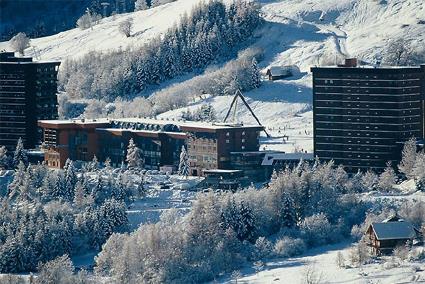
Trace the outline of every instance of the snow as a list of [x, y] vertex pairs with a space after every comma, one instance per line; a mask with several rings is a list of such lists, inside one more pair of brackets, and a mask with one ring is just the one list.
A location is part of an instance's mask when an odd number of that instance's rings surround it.
[[[132, 203], [129, 207], [127, 211], [130, 227], [131, 230], [135, 230], [143, 223], [154, 223], [158, 221], [161, 214], [165, 211], [174, 208], [183, 213], [187, 213], [190, 209], [192, 200], [196, 197], [196, 185], [203, 179], [198, 177], [187, 177], [187, 178], [176, 175], [169, 175], [160, 174], [156, 175], [147, 175], [145, 178], [147, 190], [147, 195], [143, 198]], [[139, 174], [132, 176], [133, 180], [140, 178]], [[162, 187], [169, 187], [167, 188], [160, 188]]]
[[[305, 283], [305, 275], [308, 268], [315, 270], [317, 276], [321, 276], [321, 281], [316, 283], [350, 283], [363, 284], [378, 283], [382, 284], [409, 283], [425, 279], [425, 264], [420, 262], [414, 262], [400, 261], [396, 262], [394, 267], [387, 265], [391, 261], [390, 257], [384, 257], [379, 261], [356, 268], [350, 268], [347, 260], [349, 256], [351, 244], [346, 242], [337, 244], [325, 246], [313, 249], [301, 256], [292, 258], [271, 260], [265, 262], [264, 269], [257, 274], [252, 267], [246, 267], [240, 271], [243, 276], [237, 280], [238, 283], [285, 283], [298, 284]], [[336, 259], [339, 251], [343, 254], [347, 268], [339, 268], [336, 263]], [[226, 279], [222, 279], [219, 283], [235, 283], [227, 277]]]
[[[194, 5], [201, 2], [200, 0], [180, 0], [178, 1], [156, 7], [151, 9], [124, 14], [120, 14], [102, 19], [99, 24], [95, 25], [91, 28], [84, 30], [76, 28], [50, 36], [31, 40], [31, 47], [26, 50], [25, 55], [35, 57], [39, 60], [63, 60], [67, 58], [74, 58], [79, 57], [91, 51], [103, 51], [133, 48], [142, 45], [147, 42], [160, 35], [179, 21], [180, 17], [185, 13], [189, 13]], [[132, 36], [128, 38], [117, 30], [119, 23], [127, 19], [133, 19], [133, 23]], [[0, 42], [0, 50], [4, 49], [11, 50], [7, 42]]]

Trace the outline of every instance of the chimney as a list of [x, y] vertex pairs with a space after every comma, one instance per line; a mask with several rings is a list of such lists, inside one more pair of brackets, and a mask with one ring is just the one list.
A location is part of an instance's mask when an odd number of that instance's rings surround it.
[[357, 58], [346, 58], [345, 61], [345, 67], [357, 67]]

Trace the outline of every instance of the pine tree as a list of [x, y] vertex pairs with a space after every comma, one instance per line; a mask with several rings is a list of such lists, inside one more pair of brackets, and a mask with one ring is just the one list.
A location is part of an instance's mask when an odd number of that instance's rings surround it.
[[94, 155], [92, 161], [88, 163], [88, 170], [92, 172], [95, 172], [99, 170], [99, 163], [96, 155]]
[[18, 165], [14, 173], [13, 179], [11, 183], [9, 184], [8, 189], [8, 194], [10, 199], [17, 197], [19, 193], [20, 187], [22, 186], [25, 179], [26, 173], [26, 168], [22, 161], [18, 164]]
[[252, 61], [250, 69], [251, 81], [251, 88], [254, 89], [260, 87], [261, 83], [261, 78], [260, 71], [258, 67], [257, 62], [255, 58], [253, 58]]
[[108, 157], [107, 157], [104, 163], [105, 169], [109, 172], [111, 169], [112, 171], [111, 161], [112, 160]]
[[19, 189], [19, 195], [18, 200], [21, 201], [28, 202], [32, 200], [33, 198], [34, 189], [32, 183], [31, 174], [30, 176], [30, 171], [29, 167], [28, 167], [23, 180], [22, 184]]
[[178, 174], [181, 176], [185, 176], [186, 178], [189, 174], [189, 165], [187, 152], [184, 146], [182, 146], [180, 155], [180, 159], [179, 163]]
[[61, 172], [57, 172], [55, 176], [54, 175], [53, 187], [51, 192], [52, 196], [53, 197], [61, 199], [66, 199], [65, 189], [65, 185], [64, 178]]
[[239, 226], [239, 230], [237, 231], [237, 235], [240, 240], [246, 240], [250, 241], [254, 240], [255, 233], [256, 227], [255, 222], [254, 215], [251, 208], [242, 201], [241, 200], [239, 207], [240, 222]]
[[17, 144], [14, 154], [13, 159], [13, 165], [15, 169], [19, 164], [21, 162], [22, 162], [26, 165], [28, 163], [28, 159], [26, 154], [26, 150], [24, 148], [23, 142], [21, 138], [19, 138]]
[[9, 159], [7, 155], [7, 150], [5, 146], [0, 146], [0, 169], [7, 169], [9, 165]]
[[81, 209], [84, 207], [85, 203], [85, 190], [81, 182], [79, 181], [78, 181], [75, 187], [75, 192], [73, 202], [74, 203], [76, 207]]
[[96, 204], [100, 204], [104, 199], [103, 188], [103, 182], [102, 178], [100, 174], [99, 173], [96, 177], [96, 179], [94, 185], [93, 184], [91, 192], [90, 194]]
[[77, 181], [77, 177], [73, 163], [70, 159], [67, 159], [67, 160], [64, 167], [65, 174], [64, 187], [64, 199], [70, 201], [72, 201], [74, 197], [74, 192]]
[[139, 168], [143, 167], [143, 162], [141, 150], [136, 146], [132, 138], [131, 138], [128, 145], [126, 159], [127, 164], [128, 162], [128, 167], [131, 168]]
[[291, 228], [295, 226], [296, 224], [296, 217], [294, 208], [293, 203], [287, 193], [283, 193], [282, 196], [281, 206], [280, 213], [281, 223], [282, 227]]

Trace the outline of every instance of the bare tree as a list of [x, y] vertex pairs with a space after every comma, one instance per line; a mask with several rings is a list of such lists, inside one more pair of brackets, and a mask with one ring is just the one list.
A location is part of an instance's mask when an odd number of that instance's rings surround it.
[[88, 29], [88, 28], [92, 27], [93, 23], [93, 20], [91, 15], [89, 11], [87, 10], [85, 14], [83, 15], [78, 19], [76, 24], [78, 28], [79, 28], [82, 30]]
[[147, 4], [146, 0], [137, 0], [135, 3], [135, 11], [145, 10], [149, 8], [148, 4]]
[[234, 281], [235, 284], [239, 283], [238, 282], [238, 279], [242, 277], [242, 275], [240, 271], [238, 270], [236, 270], [232, 272], [231, 277]]
[[323, 283], [323, 273], [318, 271], [314, 265], [313, 264], [309, 264], [305, 269], [304, 274], [304, 282], [302, 283], [309, 284], [318, 284]]
[[30, 39], [25, 35], [27, 34], [20, 32], [22, 33], [19, 33], [12, 38], [9, 43], [10, 45], [14, 50], [14, 51], [18, 52], [22, 55], [24, 55], [24, 50], [30, 46]]
[[124, 34], [126, 37], [130, 37], [131, 36], [131, 32], [133, 27], [133, 20], [132, 18], [128, 18], [119, 24], [118, 28], [120, 33]]
[[406, 178], [410, 179], [414, 177], [413, 172], [414, 167], [417, 153], [416, 152], [416, 140], [413, 136], [412, 138], [405, 142], [402, 152], [402, 159], [399, 165], [398, 166], [399, 171], [404, 174]]
[[339, 268], [340, 268], [344, 267], [345, 263], [345, 260], [343, 255], [341, 251], [340, 250], [337, 254], [336, 259], [336, 263]]

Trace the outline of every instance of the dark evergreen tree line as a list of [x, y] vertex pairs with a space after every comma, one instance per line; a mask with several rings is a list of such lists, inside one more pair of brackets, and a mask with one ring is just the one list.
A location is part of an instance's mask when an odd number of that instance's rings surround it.
[[228, 7], [220, 1], [212, 1], [207, 4], [202, 3], [195, 7], [190, 16], [184, 15], [179, 24], [168, 30], [162, 37], [158, 37], [142, 47], [136, 50], [117, 51], [105, 53], [93, 52], [80, 59], [68, 60], [61, 69], [61, 85], [71, 97], [92, 98], [102, 98], [110, 101], [118, 97], [128, 97], [145, 90], [148, 86], [156, 84], [182, 74], [201, 69], [220, 57], [229, 56], [236, 47], [249, 38], [261, 22], [258, 6], [254, 2], [237, 1]]
[[26, 166], [21, 160], [15, 171], [13, 179], [6, 191], [2, 191], [3, 196], [0, 196], [0, 273], [11, 273], [35, 271], [39, 263], [49, 261], [65, 254], [72, 255], [91, 250], [98, 250], [113, 232], [123, 232], [127, 226], [126, 202], [130, 201], [135, 191], [129, 183], [125, 172], [121, 173], [114, 179], [109, 168], [100, 169], [97, 161], [90, 162], [83, 169], [79, 170], [75, 167], [72, 161], [68, 160], [63, 170], [50, 170], [44, 165], [32, 165]]

